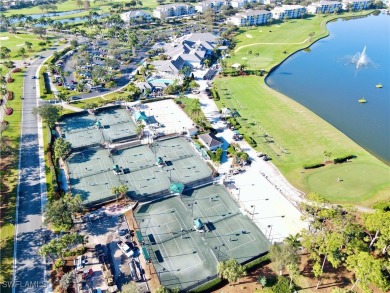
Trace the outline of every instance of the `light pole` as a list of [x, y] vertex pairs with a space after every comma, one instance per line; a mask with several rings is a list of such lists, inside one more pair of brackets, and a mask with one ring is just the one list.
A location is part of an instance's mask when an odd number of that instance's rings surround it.
[[222, 244], [218, 246], [215, 246], [215, 248], [217, 251], [217, 261], [219, 261], [219, 257], [220, 249], [221, 246], [225, 246], [225, 244]]
[[236, 189], [238, 193], [237, 192], [238, 204], [240, 201], [240, 188], [238, 187], [236, 187]]
[[191, 205], [192, 210], [191, 215], [192, 213], [192, 219], [194, 219], [193, 216], [194, 209], [194, 205], [198, 203], [195, 201], [192, 203], [188, 205]]
[[269, 241], [271, 238], [272, 228], [273, 226], [272, 225], [268, 225], [268, 228], [270, 228], [270, 231], [268, 237]]
[[252, 210], [253, 208], [252, 215], [252, 220], [253, 222], [255, 211], [255, 205], [251, 205]]

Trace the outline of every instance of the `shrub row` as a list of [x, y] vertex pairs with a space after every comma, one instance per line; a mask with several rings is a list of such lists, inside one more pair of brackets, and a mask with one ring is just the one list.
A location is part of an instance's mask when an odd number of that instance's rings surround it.
[[70, 47], [66, 47], [68, 48], [63, 49], [57, 56], [53, 55], [48, 60], [51, 64], [55, 64], [63, 55], [73, 49]]
[[343, 163], [350, 159], [356, 158], [356, 156], [354, 155], [347, 155], [345, 156], [339, 157], [334, 159], [334, 163], [336, 164], [341, 163]]
[[143, 104], [154, 102], [168, 99], [171, 99], [171, 97], [157, 97], [159, 98], [155, 98], [143, 100], [140, 102]]
[[306, 164], [302, 167], [305, 169], [313, 169], [325, 166], [325, 164], [321, 163], [310, 163]]
[[244, 139], [249, 143], [251, 147], [256, 147], [257, 145], [256, 141], [250, 136], [246, 135], [244, 135]]
[[217, 277], [217, 278], [214, 279], [190, 291], [192, 293], [196, 293], [211, 292], [213, 288], [217, 287], [218, 286], [222, 283], [223, 280]]
[[[221, 286], [224, 281], [218, 277], [214, 279], [190, 291], [190, 292], [195, 293], [211, 292]], [[244, 265], [245, 270], [248, 271], [255, 269], [262, 265], [268, 264], [270, 260], [269, 259], [268, 255], [264, 255]]]
[[250, 271], [259, 267], [259, 266], [268, 264], [270, 262], [270, 258], [269, 258], [268, 254], [266, 254], [244, 265], [244, 267], [246, 271]]
[[212, 91], [212, 95], [214, 99], [214, 100], [219, 101], [220, 99], [218, 92], [215, 88], [212, 88], [211, 93]]

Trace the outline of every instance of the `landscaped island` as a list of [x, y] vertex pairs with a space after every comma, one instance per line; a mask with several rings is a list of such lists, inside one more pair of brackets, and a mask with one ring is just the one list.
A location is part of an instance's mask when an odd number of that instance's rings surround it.
[[[254, 140], [257, 149], [270, 155], [274, 163], [294, 186], [306, 192], [316, 192], [333, 202], [370, 206], [376, 202], [388, 198], [390, 187], [389, 176], [390, 168], [358, 145], [334, 127], [300, 104], [268, 87], [263, 77], [251, 76], [225, 77], [214, 81], [220, 100], [216, 102], [220, 108], [227, 107], [237, 110], [241, 117], [236, 118], [242, 133]], [[233, 55], [227, 59], [225, 72], [237, 73], [234, 69], [230, 69], [232, 64], [240, 64], [243, 70], [251, 71], [263, 69], [268, 72], [283, 61], [290, 54], [308, 47], [315, 41], [327, 35], [325, 24], [338, 16], [332, 15], [321, 15], [310, 18], [293, 20], [279, 24], [240, 31], [236, 38], [238, 42]], [[333, 159], [346, 156], [357, 156], [344, 163], [333, 165]], [[325, 164], [323, 167], [312, 169], [303, 167]], [[352, 16], [357, 14], [348, 13], [342, 16]]]

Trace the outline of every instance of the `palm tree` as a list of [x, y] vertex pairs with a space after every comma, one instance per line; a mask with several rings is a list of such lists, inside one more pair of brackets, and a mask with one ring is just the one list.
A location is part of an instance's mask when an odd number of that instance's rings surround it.
[[114, 196], [115, 194], [117, 201], [118, 199], [118, 195], [120, 194], [119, 187], [120, 186], [115, 186], [111, 188], [111, 192], [112, 192]]
[[125, 200], [126, 203], [126, 197], [128, 190], [128, 186], [123, 184], [119, 186], [118, 190], [120, 194]]
[[133, 34], [129, 34], [128, 39], [129, 45], [131, 46], [132, 50], [133, 57], [134, 56], [136, 56], [136, 49], [135, 47], [138, 41], [138, 39], [136, 35], [132, 33]]
[[286, 245], [295, 249], [298, 249], [301, 245], [300, 240], [301, 236], [298, 232], [297, 234], [293, 235], [290, 234], [287, 238], [284, 239], [284, 242]]

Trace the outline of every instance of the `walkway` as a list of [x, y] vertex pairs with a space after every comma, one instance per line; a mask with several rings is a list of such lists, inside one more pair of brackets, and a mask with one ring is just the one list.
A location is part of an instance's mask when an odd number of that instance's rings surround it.
[[[251, 166], [246, 167], [245, 172], [237, 175], [229, 175], [229, 172], [232, 160], [228, 160], [220, 165], [218, 170], [221, 174], [226, 173], [223, 177], [225, 184], [232, 195], [239, 203], [243, 212], [247, 214], [258, 226], [271, 242], [279, 242], [291, 234], [295, 234], [307, 226], [301, 219], [302, 214], [297, 208], [297, 203], [303, 200], [301, 192], [297, 190], [290, 184], [270, 161], [266, 162], [257, 157], [257, 152], [244, 141], [238, 142], [238, 144], [242, 150], [246, 151], [253, 160]], [[213, 99], [209, 99], [204, 93], [197, 95], [189, 95], [189, 97], [199, 98], [203, 112], [214, 128], [220, 131], [217, 136], [229, 143], [233, 142], [233, 131], [227, 128], [219, 118], [220, 117], [219, 110]], [[200, 81], [202, 91], [206, 85], [204, 81]]]

